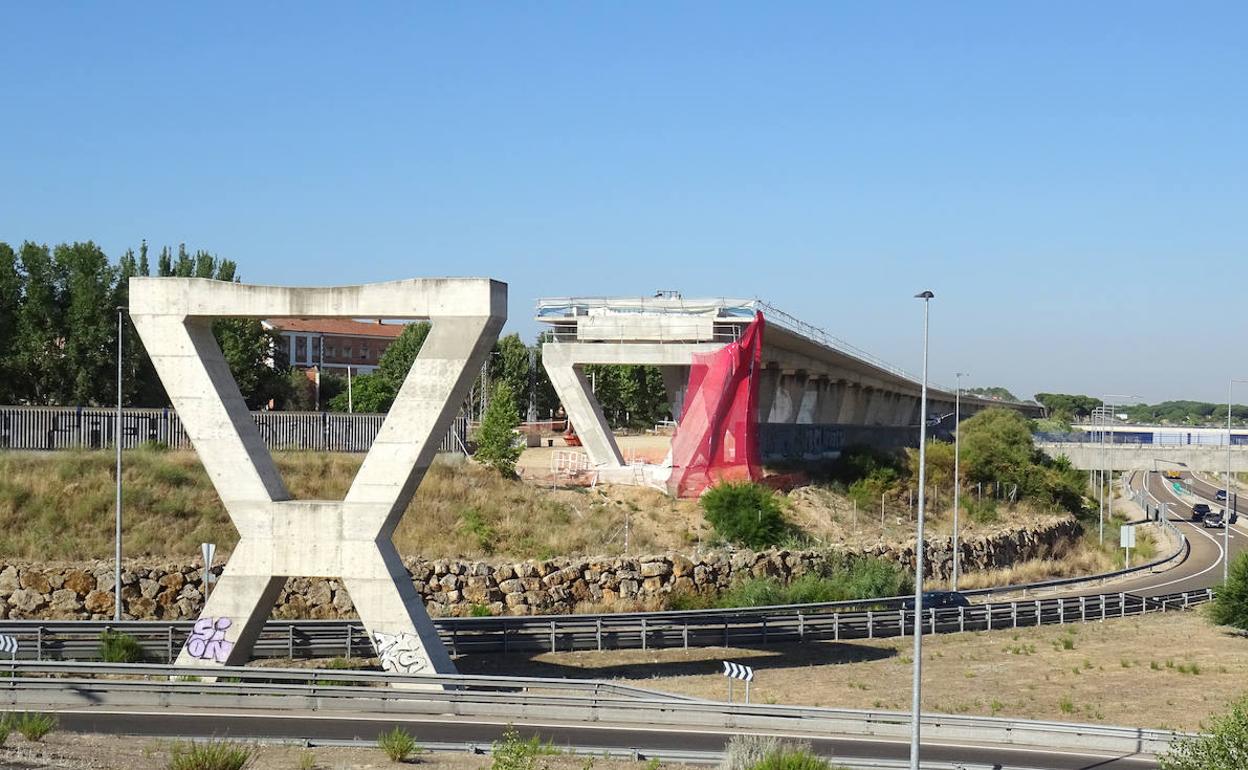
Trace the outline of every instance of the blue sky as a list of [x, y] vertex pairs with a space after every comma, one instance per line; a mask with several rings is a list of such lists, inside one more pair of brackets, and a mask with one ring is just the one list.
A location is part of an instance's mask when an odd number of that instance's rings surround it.
[[0, 241], [95, 239], [113, 255], [140, 242], [189, 245], [235, 259], [248, 282], [323, 285], [429, 275], [486, 275], [510, 282], [511, 329], [533, 337], [532, 303], [537, 296], [637, 294], [674, 287], [687, 295], [759, 296], [909, 371], [919, 370], [921, 306], [911, 295], [932, 289], [932, 378], [943, 383], [965, 370], [973, 384], [1003, 384], [1023, 396], [1046, 390], [1220, 400], [1229, 376], [1248, 377], [1242, 298], [1248, 288], [1248, 53], [1248, 6], [1230, 3], [401, 3], [390, 4], [24, 4], [7, 7], [0, 56]]

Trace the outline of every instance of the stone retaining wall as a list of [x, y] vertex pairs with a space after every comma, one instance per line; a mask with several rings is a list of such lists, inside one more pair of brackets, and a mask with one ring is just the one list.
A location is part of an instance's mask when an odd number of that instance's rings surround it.
[[[711, 592], [723, 590], [744, 577], [773, 577], [784, 582], [817, 568], [830, 557], [879, 557], [912, 569], [914, 554], [912, 542], [884, 543], [853, 552], [836, 549], [821, 551], [710, 551], [687, 555], [672, 553], [634, 557], [579, 557], [515, 563], [474, 561], [404, 559], [414, 583], [433, 615], [466, 615], [485, 607], [494, 615], [567, 613], [591, 604], [611, 610], [620, 606], [660, 608], [672, 591]], [[114, 576], [111, 562], [73, 564], [11, 563], [0, 567], [0, 619], [111, 619], [114, 605]], [[126, 618], [179, 620], [197, 618], [202, 606], [202, 568], [191, 564], [159, 563], [154, 561], [127, 561], [122, 573], [122, 594]], [[1081, 535], [1081, 526], [1069, 516], [1051, 518], [966, 539], [961, 543], [961, 562], [964, 572], [1010, 566], [1019, 562], [1061, 553]], [[352, 601], [338, 579], [292, 578], [288, 580], [274, 613], [276, 617], [326, 619], [355, 617]], [[952, 562], [951, 541], [947, 538], [929, 541], [925, 559], [927, 575], [948, 578]]]

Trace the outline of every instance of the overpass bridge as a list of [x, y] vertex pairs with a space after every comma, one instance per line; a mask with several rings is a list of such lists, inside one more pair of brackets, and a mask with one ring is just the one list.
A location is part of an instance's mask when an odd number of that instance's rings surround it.
[[[763, 458], [808, 458], [835, 454], [845, 446], [862, 443], [883, 447], [917, 446], [921, 385], [918, 378], [762, 301], [717, 298], [687, 299], [670, 293], [655, 297], [565, 298], [538, 300], [536, 318], [551, 327], [543, 351], [543, 363], [593, 466], [603, 479], [625, 469], [623, 457], [581, 367], [594, 364], [647, 364], [661, 368], [673, 417], [680, 420], [693, 356], [713, 352], [738, 339], [758, 313], [765, 319], [761, 356], [757, 421]], [[953, 390], [929, 384], [928, 412], [937, 433], [951, 431], [955, 396]], [[962, 395], [962, 415], [966, 417], [991, 406], [1005, 406], [1038, 418], [1041, 406]], [[632, 472], [617, 474], [627, 480]]]
[[1219, 446], [1208, 444], [1104, 444], [1089, 442], [1066, 442], [1038, 441], [1036, 446], [1051, 457], [1064, 457], [1070, 461], [1073, 467], [1084, 470], [1108, 468], [1117, 471], [1146, 471], [1183, 469], [1189, 471], [1225, 474], [1229, 459], [1233, 473], [1248, 472], [1248, 445]]

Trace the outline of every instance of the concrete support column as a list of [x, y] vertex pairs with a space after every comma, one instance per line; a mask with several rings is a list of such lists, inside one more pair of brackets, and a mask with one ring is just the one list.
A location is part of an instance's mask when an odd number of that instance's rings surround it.
[[770, 412], [768, 416], [767, 423], [794, 423], [796, 419], [801, 397], [801, 386], [795, 372], [783, 372], [779, 375]]
[[758, 415], [759, 422], [765, 423], [772, 422], [771, 415], [774, 408], [780, 381], [780, 370], [774, 366], [763, 367], [759, 373], [759, 392]]
[[835, 422], [842, 424], [855, 424], [861, 413], [861, 404], [863, 397], [863, 389], [859, 384], [846, 382], [844, 386], [844, 390], [838, 416]]
[[828, 424], [835, 423], [839, 420], [841, 404], [845, 394], [845, 384], [840, 381], [835, 381], [828, 379], [821, 380], [822, 387], [820, 391], [816, 413], [815, 422], [819, 424]]
[[668, 402], [674, 420], [678, 422], [682, 418], [691, 366], [663, 366], [661, 371]]
[[601, 406], [592, 393], [591, 388], [582, 368], [573, 364], [567, 355], [560, 349], [561, 343], [546, 343], [543, 347], [543, 363], [546, 368], [553, 386], [584, 448], [592, 466], [598, 468], [618, 468], [624, 466], [623, 457], [602, 411]]
[[884, 394], [876, 388], [865, 388], [865, 412], [861, 423], [867, 425], [875, 425], [879, 424], [879, 418]]

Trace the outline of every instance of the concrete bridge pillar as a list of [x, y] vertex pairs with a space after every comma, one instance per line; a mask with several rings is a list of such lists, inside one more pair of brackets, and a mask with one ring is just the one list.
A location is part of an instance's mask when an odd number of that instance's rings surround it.
[[865, 413], [861, 422], [866, 425], [875, 425], [879, 424], [879, 416], [881, 412], [882, 403], [884, 394], [876, 388], [864, 388]]
[[821, 389], [821, 380], [817, 377], [812, 377], [800, 372], [795, 379], [801, 384], [800, 397], [794, 420], [798, 424], [813, 424], [816, 420], [816, 412]]
[[687, 389], [691, 366], [666, 366], [661, 369], [666, 394], [673, 419], [678, 422], [683, 414], [684, 403], [687, 393]]
[[819, 424], [831, 424], [839, 421], [841, 405], [844, 398], [846, 387], [844, 382], [824, 378], [820, 380], [822, 386], [819, 395], [815, 418], [815, 422]]
[[759, 370], [759, 392], [758, 415], [759, 422], [765, 423], [772, 422], [771, 415], [774, 408], [780, 381], [780, 370], [772, 365]]
[[801, 402], [804, 376], [799, 378], [798, 373], [791, 371], [786, 371], [779, 374], [770, 412], [766, 421], [770, 423], [792, 423], [796, 422]]
[[842, 424], [854, 424], [862, 411], [863, 389], [859, 384], [847, 382], [844, 387], [838, 417], [834, 422]]

